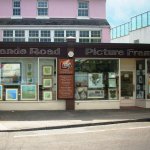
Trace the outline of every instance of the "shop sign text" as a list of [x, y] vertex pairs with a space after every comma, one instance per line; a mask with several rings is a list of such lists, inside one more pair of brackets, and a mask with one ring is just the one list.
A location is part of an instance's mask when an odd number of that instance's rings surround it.
[[52, 49], [48, 49], [40, 48], [42, 49], [38, 48], [28, 48], [30, 49], [18, 48], [13, 49], [7, 48], [9, 49], [0, 49], [0, 55], [36, 55], [34, 56], [43, 55], [52, 55], [59, 56], [60, 54], [60, 48]]
[[114, 50], [102, 49], [90, 48], [86, 48], [85, 51], [85, 55], [88, 56], [103, 56], [114, 57], [112, 56], [117, 57], [150, 57], [150, 50], [136, 50], [132, 49], [122, 50]]

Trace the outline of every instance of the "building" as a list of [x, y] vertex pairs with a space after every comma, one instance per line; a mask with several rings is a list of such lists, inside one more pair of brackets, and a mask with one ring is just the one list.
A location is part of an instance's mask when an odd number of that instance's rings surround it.
[[150, 11], [143, 13], [138, 15], [131, 18], [129, 22], [126, 23], [112, 28], [111, 31], [111, 43], [150, 43], [150, 37], [149, 39], [150, 29]]
[[77, 110], [90, 109], [118, 109], [122, 106], [138, 106], [148, 108], [150, 107], [150, 68], [150, 44], [111, 44], [109, 35], [110, 27], [106, 19], [105, 8], [105, 0], [31, 0], [8, 0], [4, 1], [0, 0], [0, 62], [1, 66], [0, 73], [0, 110], [58, 110], [73, 109]]
[[[111, 29], [111, 43], [148, 43], [146, 44], [150, 43], [150, 37], [149, 39], [150, 29], [150, 11], [143, 13], [138, 15], [131, 18], [130, 21], [124, 24], [116, 26]], [[135, 72], [134, 69], [135, 71], [134, 67], [137, 66], [133, 64], [135, 63], [134, 61], [130, 59], [131, 60], [121, 60], [121, 63], [122, 65], [124, 61], [124, 65], [123, 66], [121, 65], [121, 74], [126, 71], [131, 71], [133, 74], [133, 82], [135, 82], [139, 79], [138, 78], [134, 76], [137, 76], [139, 72]], [[123, 106], [127, 106], [136, 105], [136, 101], [137, 102], [134, 97], [134, 96], [131, 98], [123, 96], [122, 97], [121, 95], [122, 99], [126, 99], [125, 101], [121, 100], [121, 105]], [[135, 89], [138, 90], [138, 88], [141, 90], [138, 86], [138, 84], [133, 83]], [[145, 78], [145, 84], [149, 79], [149, 73]], [[143, 89], [147, 90], [146, 87], [148, 87], [148, 84], [145, 88], [144, 86]], [[143, 106], [142, 102], [141, 102], [139, 106]], [[145, 64], [148, 68], [148, 65], [146, 61]]]

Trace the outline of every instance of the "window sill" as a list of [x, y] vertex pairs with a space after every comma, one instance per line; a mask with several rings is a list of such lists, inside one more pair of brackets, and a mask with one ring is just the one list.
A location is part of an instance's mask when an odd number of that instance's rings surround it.
[[47, 16], [37, 16], [36, 19], [49, 19], [49, 17]]
[[12, 16], [11, 19], [22, 19], [22, 16]]
[[77, 19], [90, 19], [90, 17], [86, 16], [88, 17], [84, 16], [86, 17], [82, 16], [78, 16]]

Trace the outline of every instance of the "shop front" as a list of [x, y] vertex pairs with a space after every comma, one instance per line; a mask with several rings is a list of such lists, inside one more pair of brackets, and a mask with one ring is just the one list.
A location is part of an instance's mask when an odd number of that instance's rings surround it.
[[65, 43], [7, 43], [1, 42], [0, 47], [0, 110], [68, 110], [73, 109], [77, 110], [92, 109], [118, 109], [122, 106], [137, 106], [146, 108], [150, 108], [150, 45], [146, 44], [84, 44], [76, 43], [69, 41]]

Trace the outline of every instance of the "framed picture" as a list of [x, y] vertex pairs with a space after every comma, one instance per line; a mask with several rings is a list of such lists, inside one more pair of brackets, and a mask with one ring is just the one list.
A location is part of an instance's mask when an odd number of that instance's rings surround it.
[[108, 95], [110, 100], [117, 99], [117, 89], [108, 89]]
[[89, 73], [88, 76], [88, 87], [91, 88], [102, 88], [103, 86], [103, 74], [101, 73]]
[[109, 87], [115, 88], [116, 86], [116, 79], [114, 78], [115, 79], [112, 78], [110, 79], [109, 80]]
[[91, 98], [104, 98], [104, 90], [88, 90], [88, 95], [87, 93], [88, 96], [86, 97]]
[[0, 100], [4, 99], [3, 98], [3, 87], [4, 86], [0, 85]]
[[32, 72], [32, 63], [28, 63], [27, 66], [27, 72]]
[[30, 83], [28, 84], [33, 83], [33, 78], [27, 78], [27, 83]]
[[43, 100], [52, 100], [52, 91], [43, 91]]
[[87, 87], [77, 87], [75, 91], [75, 96], [76, 100], [81, 100], [79, 99], [83, 100], [87, 98]]
[[109, 78], [116, 78], [116, 73], [114, 72], [109, 72], [108, 74]]
[[21, 81], [21, 63], [16, 63], [18, 62], [14, 63], [9, 62], [5, 63], [1, 63], [1, 66], [3, 66], [1, 69], [1, 77], [2, 83], [7, 84], [19, 84]]
[[46, 88], [51, 88], [52, 86], [52, 79], [50, 78], [51, 79], [45, 78], [43, 80], [43, 87]]
[[88, 73], [82, 73], [76, 72], [75, 75], [75, 82], [77, 87], [87, 87], [88, 85]]
[[138, 76], [138, 83], [142, 84], [143, 82], [143, 76]]
[[50, 65], [48, 66], [43, 66], [43, 74], [44, 76], [48, 76], [52, 75], [52, 66]]
[[36, 85], [21, 85], [21, 100], [36, 100], [37, 96]]
[[6, 88], [6, 100], [18, 100], [18, 89], [10, 89]]
[[140, 76], [138, 75], [140, 75], [140, 70], [136, 70], [136, 75]]

